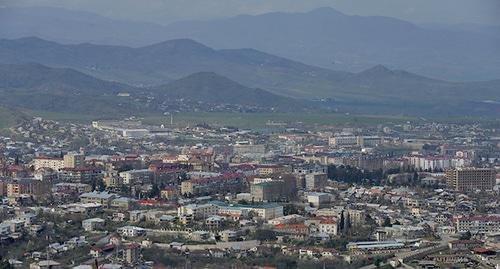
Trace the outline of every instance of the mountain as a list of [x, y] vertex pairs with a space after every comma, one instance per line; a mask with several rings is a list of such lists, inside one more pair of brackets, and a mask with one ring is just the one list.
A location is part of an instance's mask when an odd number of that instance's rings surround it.
[[[139, 99], [142, 95], [139, 90], [133, 87], [119, 83], [104, 81], [67, 68], [53, 68], [37, 64], [8, 64], [0, 65], [0, 106], [23, 109], [56, 112], [95, 115], [113, 115], [137, 113], [152, 110]], [[138, 98], [139, 101], [129, 98], [116, 97], [119, 92], [129, 93]]]
[[64, 45], [32, 37], [13, 40], [0, 40], [0, 63], [20, 63], [35, 62], [54, 67], [67, 67], [107, 80], [114, 80], [141, 86], [160, 85], [197, 72], [214, 72], [254, 88], [263, 88], [274, 92], [278, 94], [303, 97], [311, 94], [324, 95], [330, 89], [329, 84], [333, 81], [344, 78], [349, 73], [330, 70], [311, 66], [251, 49], [216, 50], [189, 39], [171, 40], [144, 47], [134, 48], [119, 46], [108, 46], [88, 44], [70, 45]]
[[307, 102], [273, 94], [264, 90], [249, 88], [214, 73], [196, 73], [165, 85], [149, 88], [139, 88], [115, 82], [104, 81], [68, 68], [54, 68], [30, 63], [28, 64], [10, 64], [0, 65], [0, 106], [23, 109], [54, 112], [93, 115], [104, 115], [108, 117], [139, 114], [144, 113], [162, 113], [170, 109], [190, 111], [197, 109], [203, 111], [217, 111], [223, 109], [237, 109], [245, 111], [288, 111], [292, 108], [297, 111], [311, 106]]
[[117, 20], [101, 16], [93, 13], [52, 7], [5, 7], [0, 9], [0, 37], [5, 38], [14, 39], [31, 36], [37, 36], [45, 39], [52, 40], [62, 43], [92, 43], [114, 45], [118, 45], [141, 46], [159, 42], [166, 39], [159, 34], [164, 30], [164, 26], [151, 23]]
[[[215, 20], [179, 22], [164, 26], [154, 24], [111, 19], [91, 13], [54, 8], [0, 8], [0, 37], [11, 39], [30, 36], [36, 36], [62, 43], [90, 43], [138, 47], [160, 42], [164, 40], [189, 38], [218, 49], [251, 48], [312, 65], [331, 69], [358, 72], [379, 64], [395, 69], [405, 70], [426, 76], [448, 80], [463, 81], [497, 79], [500, 72], [500, 38], [497, 27], [488, 27], [469, 25], [459, 25], [447, 27], [428, 25], [417, 25], [398, 19], [376, 16], [357, 16], [347, 15], [330, 8], [322, 8], [302, 13], [282, 13], [278, 12], [252, 16], [244, 15]], [[222, 74], [238, 81], [245, 82], [239, 78]], [[138, 74], [130, 73], [131, 78]]]
[[166, 38], [191, 38], [213, 47], [222, 48], [249, 47], [306, 63], [333, 69], [352, 71], [356, 72], [377, 64], [381, 64], [397, 69], [402, 69], [432, 77], [436, 77], [451, 80], [478, 80], [498, 78], [500, 71], [500, 38], [476, 31], [423, 28], [405, 21], [388, 17], [372, 16], [367, 17], [346, 15], [331, 8], [321, 8], [305, 13], [270, 13], [253, 16], [246, 15], [223, 19], [208, 21], [179, 22], [168, 26]]
[[[185, 90], [194, 87], [202, 93], [205, 86], [210, 85], [220, 91], [225, 90], [226, 104], [238, 100], [237, 105], [251, 106], [240, 102], [246, 98], [235, 99], [230, 93], [231, 89], [242, 88], [228, 83], [221, 83], [222, 79], [210, 80], [211, 76], [200, 76], [212, 72], [242, 84], [251, 89], [259, 88], [269, 90], [272, 94], [310, 100], [327, 98], [334, 101], [327, 104], [343, 111], [364, 113], [474, 115], [499, 115], [500, 80], [481, 82], [451, 82], [428, 78], [402, 70], [391, 69], [379, 64], [358, 73], [339, 72], [307, 65], [251, 49], [216, 50], [189, 39], [171, 40], [144, 47], [136, 48], [87, 44], [71, 45], [64, 45], [35, 38], [24, 38], [15, 40], [0, 40], [0, 62], [20, 64], [34, 62], [58, 68], [69, 68], [97, 77], [101, 80], [115, 80], [125, 84], [134, 83], [134, 87], [128, 86], [142, 93], [138, 97], [145, 98], [156, 91], [157, 85], [164, 85], [195, 73], [201, 73], [187, 80], [192, 84], [184, 86]], [[162, 109], [180, 109], [162, 95], [157, 96], [157, 102], [146, 103], [150, 106], [158, 106]], [[206, 97], [212, 97], [215, 91], [211, 91]], [[138, 110], [158, 109], [142, 107]], [[199, 80], [203, 81], [206, 85], [195, 82]], [[263, 97], [261, 108], [266, 104]]]
[[305, 107], [308, 102], [277, 95], [261, 89], [255, 89], [249, 88], [229, 79], [212, 72], [199, 72], [177, 80], [166, 85], [158, 86], [153, 89], [158, 95], [164, 99], [185, 99], [194, 102], [200, 102], [212, 104], [233, 105], [238, 105], [271, 109], [272, 110], [289, 111]]
[[104, 81], [76, 71], [68, 68], [52, 68], [36, 63], [30, 63], [21, 65], [9, 64], [0, 65], [0, 88], [12, 88], [31, 89], [35, 90], [39, 93], [67, 94], [84, 95], [115, 95], [122, 92], [136, 91], [133, 87], [121, 83]]

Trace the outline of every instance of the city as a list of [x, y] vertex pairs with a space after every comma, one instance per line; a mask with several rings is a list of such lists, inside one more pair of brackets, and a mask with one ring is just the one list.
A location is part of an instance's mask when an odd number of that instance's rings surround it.
[[63, 0], [0, 0], [0, 269], [424, 269], [465, 268], [500, 269], [500, 0]]
[[[405, 265], [414, 268], [438, 268], [457, 264], [465, 266], [495, 268], [500, 237], [499, 192], [497, 171], [500, 161], [498, 127], [434, 123], [352, 126], [271, 124], [259, 131], [199, 124], [194, 126], [171, 125], [169, 116], [163, 126], [144, 125], [139, 119], [95, 121], [87, 125], [62, 123], [38, 118], [11, 128], [12, 136], [1, 138], [2, 163], [0, 189], [3, 196], [1, 232], [3, 258], [15, 267], [28, 265], [32, 268], [55, 268], [70, 265], [74, 268], [116, 268], [163, 265], [195, 267], [205, 264], [247, 267], [273, 265], [281, 268], [300, 265], [309, 268], [349, 268]], [[55, 131], [60, 135], [48, 134]]]

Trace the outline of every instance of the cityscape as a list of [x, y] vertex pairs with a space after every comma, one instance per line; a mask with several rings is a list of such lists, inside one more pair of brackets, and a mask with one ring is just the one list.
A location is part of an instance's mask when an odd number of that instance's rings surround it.
[[[270, 1], [265, 4], [214, 0], [214, 6], [197, 3], [204, 12], [172, 1], [152, 1], [150, 9], [133, 1], [107, 1], [119, 10], [104, 17], [99, 1], [68, 2], [52, 0], [42, 2], [6, 1], [0, 12], [0, 269], [15, 268], [45, 269], [210, 268], [275, 269], [292, 268], [386, 268], [483, 268], [500, 269], [500, 72], [500, 20], [474, 21], [475, 28], [446, 28], [416, 22], [417, 11], [411, 16], [385, 3], [387, 13], [366, 14], [369, 0], [337, 5], [343, 12], [359, 10], [359, 14], [346, 15], [330, 7], [314, 6], [337, 1], [321, 1], [292, 5], [292, 1]], [[338, 29], [360, 26], [374, 46], [386, 47], [383, 35], [369, 35], [369, 25], [377, 25], [372, 31], [411, 37], [429, 37], [416, 45], [389, 38], [396, 60], [382, 49], [376, 58], [361, 39]], [[354, 42], [350, 48], [318, 36], [320, 24], [340, 23], [330, 35]], [[475, 38], [482, 51], [468, 52], [462, 39]], [[448, 1], [423, 1], [429, 10], [436, 6], [449, 8]], [[295, 35], [294, 27], [319, 43], [317, 47]], [[478, 0], [474, 4], [500, 11], [498, 3]], [[460, 44], [446, 53], [446, 41], [440, 35]], [[333, 67], [318, 54], [323, 53], [338, 63]], [[162, 14], [175, 22], [159, 24]], [[246, 40], [240, 30], [247, 29], [251, 40]], [[412, 56], [397, 58], [402, 50]], [[183, 18], [190, 9], [196, 16]]]

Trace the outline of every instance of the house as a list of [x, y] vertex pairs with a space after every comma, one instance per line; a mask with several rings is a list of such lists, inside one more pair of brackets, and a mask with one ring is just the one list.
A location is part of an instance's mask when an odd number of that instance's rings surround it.
[[146, 230], [144, 228], [133, 226], [123, 226], [125, 227], [118, 228], [117, 231], [119, 234], [125, 237], [134, 237], [141, 236], [146, 234]]
[[95, 258], [103, 257], [104, 256], [112, 252], [115, 248], [116, 247], [112, 244], [109, 244], [102, 247], [98, 247], [92, 246], [90, 249], [90, 255]]
[[93, 231], [98, 230], [103, 228], [105, 224], [105, 220], [100, 218], [92, 218], [90, 219], [86, 219], [82, 221], [82, 226], [85, 231]]

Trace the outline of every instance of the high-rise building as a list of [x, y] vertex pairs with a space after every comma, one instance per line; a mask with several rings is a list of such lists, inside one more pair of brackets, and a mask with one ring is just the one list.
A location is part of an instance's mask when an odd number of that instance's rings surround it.
[[459, 168], [452, 170], [446, 171], [446, 178], [448, 186], [453, 189], [459, 191], [487, 190], [492, 190], [495, 185], [496, 181], [496, 173], [495, 169], [489, 168], [474, 168], [471, 167], [467, 168]]
[[67, 168], [74, 168], [82, 166], [84, 166], [84, 163], [85, 157], [83, 154], [75, 153], [69, 153], [63, 156], [65, 157], [63, 158], [64, 162], [64, 167]]
[[316, 190], [320, 190], [326, 186], [327, 180], [327, 174], [325, 173], [310, 173], [312, 174], [307, 174], [305, 177], [305, 184], [306, 190], [311, 191]]

